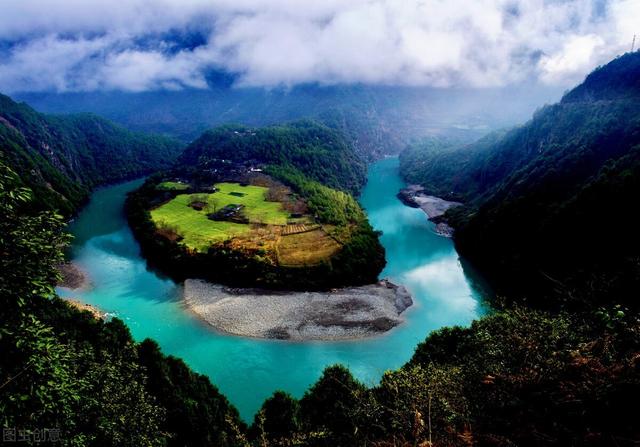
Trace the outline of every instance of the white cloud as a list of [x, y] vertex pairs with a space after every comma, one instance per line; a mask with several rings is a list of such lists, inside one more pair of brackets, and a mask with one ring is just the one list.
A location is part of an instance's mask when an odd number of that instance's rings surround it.
[[[153, 0], [132, 0], [116, 3], [104, 0], [23, 0], [3, 5], [0, 28], [0, 91], [117, 89], [137, 91], [162, 88], [206, 87], [205, 73], [213, 67], [235, 73], [240, 85], [263, 86], [288, 86], [307, 82], [391, 84], [442, 86], [497, 86], [535, 78], [547, 83], [566, 85], [577, 82], [591, 69], [629, 48], [640, 13], [640, 0], [498, 0], [308, 0]], [[174, 36], [196, 32], [204, 39], [200, 45], [175, 49], [182, 42]]]
[[471, 314], [472, 316], [476, 315], [478, 307], [478, 300], [474, 297], [473, 292], [466, 279], [460, 263], [455, 257], [451, 256], [424, 265], [411, 270], [404, 275], [403, 280], [412, 292], [418, 292], [423, 296], [427, 296], [432, 301], [430, 305], [437, 305], [441, 312], [446, 310], [448, 315], [454, 313], [459, 315], [464, 312]]
[[578, 74], [587, 72], [595, 58], [594, 56], [598, 49], [602, 48], [605, 42], [598, 35], [587, 35], [583, 36], [574, 36], [568, 39], [560, 50], [551, 56], [546, 56], [541, 59], [539, 63], [542, 80], [549, 83], [561, 83], [574, 77]]
[[201, 72], [193, 69], [199, 65], [197, 54], [189, 51], [182, 51], [172, 56], [166, 56], [156, 51], [134, 51], [129, 50], [109, 55], [99, 70], [99, 77], [102, 87], [113, 89], [119, 89], [133, 91], [143, 91], [154, 88], [174, 89], [183, 86], [198, 88], [205, 88], [206, 84]]

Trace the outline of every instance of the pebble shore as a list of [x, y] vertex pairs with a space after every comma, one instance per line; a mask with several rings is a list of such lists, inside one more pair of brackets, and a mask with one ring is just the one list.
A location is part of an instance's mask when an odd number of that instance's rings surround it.
[[427, 215], [428, 219], [436, 222], [436, 233], [445, 237], [452, 237], [454, 232], [452, 227], [447, 224], [442, 218], [447, 210], [453, 207], [462, 206], [461, 202], [448, 201], [435, 196], [428, 195], [422, 187], [418, 185], [409, 185], [400, 191], [397, 196], [404, 203], [409, 206], [422, 209]]
[[327, 292], [283, 292], [254, 289], [236, 289], [189, 278], [184, 284], [184, 302], [186, 307], [219, 331], [240, 336], [275, 339], [298, 340], [336, 340], [362, 338], [381, 334], [403, 322], [401, 315], [412, 303], [411, 296], [405, 288], [384, 280], [372, 285], [337, 289]]

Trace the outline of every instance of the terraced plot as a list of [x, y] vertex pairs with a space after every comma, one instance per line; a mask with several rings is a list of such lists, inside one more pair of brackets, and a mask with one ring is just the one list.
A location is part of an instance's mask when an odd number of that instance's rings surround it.
[[320, 227], [316, 224], [289, 224], [283, 228], [282, 233], [283, 236], [295, 234], [314, 230]]
[[[257, 186], [242, 186], [236, 183], [221, 183], [215, 185], [217, 192], [209, 194], [179, 194], [170, 201], [151, 211], [151, 215], [161, 234], [175, 232], [182, 237], [182, 243], [197, 251], [206, 251], [211, 245], [232, 239], [232, 249], [243, 250], [253, 250], [259, 248], [266, 251], [265, 256], [283, 266], [295, 267], [316, 265], [327, 260], [341, 249], [341, 245], [326, 233], [322, 227], [314, 223], [306, 216], [292, 223], [289, 213], [283, 209], [282, 203], [265, 201], [268, 188]], [[206, 216], [231, 204], [244, 206], [242, 211], [249, 220], [248, 224], [231, 222], [227, 220], [211, 220]], [[197, 201], [199, 207], [206, 202], [202, 210], [198, 211], [192, 205], [192, 201]]]
[[307, 266], [316, 265], [327, 260], [340, 250], [341, 246], [322, 229], [318, 228], [314, 230], [296, 233], [282, 236], [277, 245], [278, 263], [283, 266]]

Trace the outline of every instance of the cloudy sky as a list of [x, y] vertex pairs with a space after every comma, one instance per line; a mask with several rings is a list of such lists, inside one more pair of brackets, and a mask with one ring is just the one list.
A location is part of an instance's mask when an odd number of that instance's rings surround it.
[[509, 85], [531, 80], [546, 84], [569, 85], [582, 79], [589, 70], [628, 50], [634, 33], [640, 34], [640, 0], [222, 0], [0, 0], [0, 92], [113, 90], [140, 91], [156, 89], [207, 88], [206, 73], [221, 71], [233, 74], [237, 86], [286, 87], [306, 83], [485, 87]]

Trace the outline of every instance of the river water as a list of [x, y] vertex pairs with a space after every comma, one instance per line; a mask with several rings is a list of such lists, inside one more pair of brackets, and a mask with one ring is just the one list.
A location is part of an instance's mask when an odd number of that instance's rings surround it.
[[75, 238], [72, 248], [72, 259], [89, 274], [91, 285], [86, 291], [59, 290], [60, 295], [76, 297], [124, 320], [137, 341], [149, 337], [157, 341], [165, 353], [180, 357], [195, 370], [208, 376], [239, 410], [244, 419], [250, 421], [264, 399], [280, 388], [299, 398], [328, 365], [339, 363], [347, 365], [355, 376], [369, 386], [376, 385], [385, 370], [398, 368], [409, 360], [416, 346], [431, 331], [448, 325], [465, 325], [485, 312], [479, 296], [464, 273], [452, 242], [434, 233], [434, 226], [421, 210], [404, 206], [395, 196], [404, 185], [398, 173], [398, 159], [388, 158], [370, 165], [368, 179], [360, 200], [375, 228], [383, 231], [382, 242], [386, 249], [388, 263], [381, 275], [407, 287], [414, 297], [414, 305], [406, 311], [406, 323], [381, 336], [365, 340], [332, 342], [295, 342], [249, 339], [219, 334], [185, 310], [180, 300], [180, 285], [148, 269], [123, 215], [123, 205], [126, 193], [141, 185], [140, 180], [99, 189], [71, 226]]

